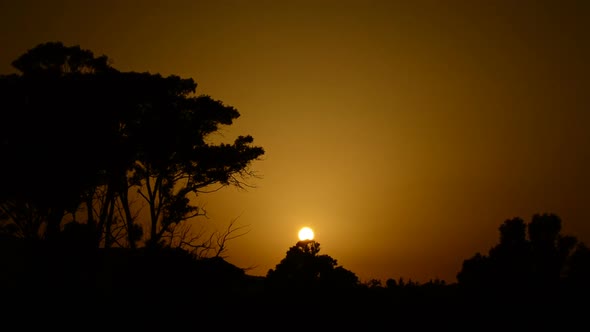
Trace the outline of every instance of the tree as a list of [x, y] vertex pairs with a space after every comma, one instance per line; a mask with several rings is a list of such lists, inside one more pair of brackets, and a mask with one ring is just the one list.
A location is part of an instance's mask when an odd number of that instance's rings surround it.
[[[0, 152], [8, 162], [1, 166], [0, 208], [3, 230], [15, 236], [52, 238], [69, 222], [78, 222], [93, 230], [96, 246], [135, 247], [141, 239], [147, 245], [170, 246], [180, 242], [189, 249], [198, 245], [187, 240], [187, 224], [193, 217], [205, 214], [205, 210], [193, 204], [195, 196], [227, 186], [249, 187], [248, 180], [257, 176], [249, 167], [264, 154], [263, 148], [252, 145], [254, 139], [249, 135], [237, 137], [232, 143], [214, 143], [208, 137], [223, 126], [231, 125], [240, 115], [236, 109], [206, 95], [196, 95], [197, 84], [192, 79], [148, 73], [122, 72], [110, 66], [107, 56], [96, 56], [90, 51], [56, 42], [37, 45], [12, 63], [21, 74], [0, 76], [0, 91], [4, 109], [0, 136]], [[148, 211], [147, 216], [140, 217], [142, 199]]]
[[286, 256], [274, 269], [270, 269], [267, 274], [267, 283], [270, 289], [276, 290], [299, 291], [327, 290], [334, 289], [351, 289], [360, 285], [358, 277], [352, 272], [338, 265], [337, 260], [327, 255], [319, 255], [320, 248], [320, 244], [313, 240], [299, 241], [287, 251]]
[[578, 257], [584, 257], [584, 245], [573, 236], [560, 234], [562, 222], [558, 215], [546, 213], [533, 215], [530, 222], [526, 223], [520, 218], [507, 219], [499, 228], [500, 234], [500, 242], [489, 250], [488, 255], [483, 255], [479, 253], [463, 262], [463, 266], [457, 277], [459, 285], [473, 294], [480, 294], [484, 293], [489, 297], [526, 301], [531, 301], [535, 303], [549, 303], [557, 298], [564, 281], [577, 279], [576, 274], [586, 275]]
[[567, 270], [565, 274], [565, 278], [566, 286], [574, 297], [581, 296], [590, 296], [590, 248], [583, 243], [578, 243], [572, 253], [567, 259]]
[[13, 66], [21, 71], [21, 75], [0, 76], [0, 96], [3, 104], [0, 151], [4, 160], [0, 175], [2, 182], [0, 197], [3, 216], [9, 231], [21, 237], [51, 237], [59, 231], [61, 222], [66, 212], [74, 212], [79, 205], [82, 198], [81, 194], [94, 186], [103, 161], [116, 154], [109, 145], [112, 134], [107, 130], [116, 126], [115, 109], [108, 100], [109, 95], [105, 90], [108, 86], [107, 78], [112, 71], [106, 64], [106, 57], [96, 57], [89, 51], [84, 51], [76, 47], [66, 48], [60, 43], [47, 43], [36, 47], [14, 61]]

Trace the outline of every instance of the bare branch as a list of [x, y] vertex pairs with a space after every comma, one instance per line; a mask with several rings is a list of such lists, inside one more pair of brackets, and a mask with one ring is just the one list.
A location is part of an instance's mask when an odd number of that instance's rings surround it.
[[218, 234], [216, 241], [217, 245], [217, 250], [215, 256], [216, 257], [226, 258], [224, 256], [220, 256], [227, 250], [226, 243], [229, 241], [235, 239], [244, 235], [248, 233], [249, 231], [242, 232], [237, 234], [235, 233], [247, 227], [247, 225], [234, 228], [235, 223], [239, 217], [235, 217], [237, 218], [232, 219], [229, 224], [224, 233]]

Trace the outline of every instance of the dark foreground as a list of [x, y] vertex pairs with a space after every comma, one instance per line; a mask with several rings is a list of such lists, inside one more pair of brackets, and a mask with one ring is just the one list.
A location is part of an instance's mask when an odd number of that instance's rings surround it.
[[340, 330], [383, 331], [540, 331], [551, 329], [565, 332], [576, 326], [587, 326], [589, 311], [588, 292], [583, 290], [569, 290], [556, 293], [525, 293], [514, 290], [467, 289], [455, 284], [422, 285], [390, 287], [322, 288], [268, 288], [263, 277], [252, 277], [222, 260], [209, 260], [198, 265], [186, 264], [175, 256], [157, 255], [137, 255], [122, 251], [78, 251], [65, 253], [55, 249], [41, 248], [3, 248], [1, 284], [2, 296], [1, 323], [4, 330], [26, 330], [51, 329], [85, 331], [112, 331], [116, 330], [145, 331], [253, 330], [258, 331], [336, 331]]

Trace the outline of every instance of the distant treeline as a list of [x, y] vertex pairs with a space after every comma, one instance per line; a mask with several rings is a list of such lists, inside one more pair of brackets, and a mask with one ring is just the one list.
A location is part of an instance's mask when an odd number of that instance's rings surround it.
[[376, 327], [386, 323], [406, 324], [425, 327], [434, 320], [442, 327], [468, 328], [480, 323], [479, 330], [530, 328], [557, 325], [563, 327], [582, 320], [590, 298], [590, 250], [573, 237], [561, 235], [561, 220], [554, 214], [536, 214], [528, 224], [519, 218], [507, 220], [500, 226], [500, 242], [485, 255], [479, 253], [465, 260], [455, 284], [437, 280], [424, 283], [404, 282], [402, 278], [395, 280], [360, 282], [354, 273], [338, 265], [336, 260], [327, 255], [319, 254], [320, 244], [312, 240], [298, 242], [287, 251], [287, 256], [263, 277], [254, 277], [219, 257], [199, 258], [180, 248], [96, 248], [69, 241], [57, 242], [8, 238], [2, 239], [2, 284], [5, 303], [37, 313], [54, 313], [58, 307], [72, 315], [69, 319], [89, 318], [94, 311], [87, 308], [99, 307], [106, 311], [98, 324], [109, 322], [118, 317], [125, 323], [148, 327], [152, 324], [188, 324], [198, 317], [204, 325], [222, 321], [225, 327], [239, 326], [250, 319], [294, 319], [303, 313], [317, 322], [335, 327], [355, 326], [359, 324]]

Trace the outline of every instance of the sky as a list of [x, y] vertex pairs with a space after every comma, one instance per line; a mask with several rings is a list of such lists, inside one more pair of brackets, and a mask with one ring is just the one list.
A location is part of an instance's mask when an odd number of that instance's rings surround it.
[[237, 135], [250, 134], [266, 154], [251, 166], [260, 176], [247, 191], [228, 188], [198, 198], [209, 214], [202, 224], [223, 229], [232, 219], [248, 232], [228, 243], [227, 260], [254, 275], [264, 275], [284, 258], [288, 249], [296, 244], [300, 227], [311, 226], [321, 250], [363, 280], [395, 278], [423, 282], [436, 278], [454, 283], [463, 261], [478, 252], [484, 254], [499, 241], [498, 227], [507, 219], [519, 216], [528, 222], [534, 213], [555, 213], [562, 218], [562, 232], [590, 245], [590, 2], [586, 1], [242, 1], [124, 1], [72, 1], [0, 0], [0, 74], [12, 73], [11, 61], [40, 43], [58, 41], [108, 56], [117, 70], [179, 75], [196, 80], [198, 94], [206, 94], [236, 108], [242, 114], [233, 125], [223, 128], [218, 138], [230, 141]]

